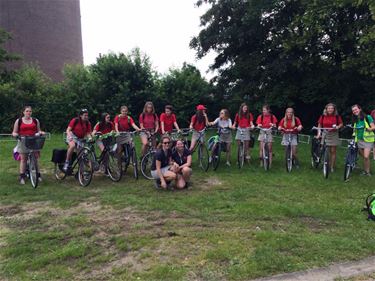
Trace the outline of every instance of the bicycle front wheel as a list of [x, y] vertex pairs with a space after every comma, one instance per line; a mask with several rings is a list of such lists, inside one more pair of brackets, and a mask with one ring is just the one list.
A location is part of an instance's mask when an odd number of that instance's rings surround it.
[[205, 144], [203, 143], [201, 143], [198, 148], [198, 155], [199, 165], [202, 169], [202, 170], [206, 172], [209, 168], [209, 153], [207, 148]]
[[113, 151], [107, 153], [108, 157], [107, 170], [109, 176], [112, 181], [117, 182], [121, 180], [122, 176], [122, 164], [121, 159], [116, 152], [111, 152]]
[[238, 156], [237, 154], [238, 167], [241, 169], [243, 167], [245, 158], [244, 151], [244, 146], [243, 142], [241, 142], [238, 147]]
[[82, 155], [78, 161], [78, 180], [81, 186], [85, 187], [89, 185], [91, 182], [93, 175], [93, 164], [91, 160], [90, 160], [87, 152], [83, 152]]
[[328, 149], [324, 149], [323, 160], [323, 174], [324, 178], [326, 178], [327, 179], [329, 175], [329, 153]]
[[149, 152], [142, 158], [141, 163], [141, 172], [142, 174], [145, 178], [150, 180], [154, 178], [152, 177], [151, 172], [151, 167], [153, 159], [155, 153], [156, 152], [152, 151], [150, 152]]
[[136, 150], [134, 146], [132, 149], [132, 158], [133, 174], [135, 179], [138, 179], [138, 161], [137, 159]]
[[286, 168], [287, 172], [291, 172], [292, 171], [293, 161], [292, 150], [290, 145], [289, 144], [286, 148], [285, 153], [286, 153], [285, 158], [286, 164]]
[[268, 143], [264, 143], [263, 150], [263, 166], [265, 171], [268, 171], [269, 169], [269, 150]]
[[218, 167], [220, 162], [221, 150], [221, 145], [220, 143], [216, 143], [212, 153], [212, 158], [213, 170], [216, 171]]
[[351, 165], [348, 163], [345, 164], [344, 175], [344, 181], [348, 181], [352, 170]]
[[27, 162], [28, 168], [29, 176], [31, 184], [32, 184], [33, 188], [37, 188], [38, 184], [38, 173], [37, 160], [34, 154], [32, 153], [31, 153], [28, 158], [28, 164]]

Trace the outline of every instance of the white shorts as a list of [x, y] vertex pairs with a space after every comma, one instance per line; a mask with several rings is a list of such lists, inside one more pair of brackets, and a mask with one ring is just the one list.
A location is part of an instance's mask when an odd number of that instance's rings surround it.
[[[152, 170], [151, 173], [152, 176], [155, 180], [160, 179], [159, 174], [158, 175], [157, 170]], [[168, 164], [168, 166], [161, 168], [161, 172], [163, 176], [167, 171], [171, 170], [170, 169], [170, 166]]]
[[297, 146], [298, 144], [298, 136], [296, 134], [283, 134], [282, 142], [280, 143], [284, 146], [287, 146], [288, 144], [288, 136], [290, 135], [291, 137], [291, 145], [293, 146]]

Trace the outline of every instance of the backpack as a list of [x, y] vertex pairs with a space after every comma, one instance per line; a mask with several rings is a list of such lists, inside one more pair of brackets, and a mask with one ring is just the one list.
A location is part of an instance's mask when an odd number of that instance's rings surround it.
[[[121, 127], [120, 118], [124, 118], [120, 116], [122, 115], [118, 115], [118, 120], [119, 118], [118, 124], [119, 130], [122, 131], [122, 128], [119, 127]], [[130, 118], [132, 117], [128, 116], [127, 117], [127, 124], [129, 128], [131, 127], [130, 122]], [[143, 116], [142, 118], [144, 118]]]
[[[39, 120], [37, 119], [32, 117], [32, 123], [38, 126], [39, 124]], [[18, 129], [19, 131], [22, 122], [22, 118], [19, 118], [18, 121]]]
[[[320, 125], [323, 126], [324, 119], [325, 115], [321, 115], [321, 121]], [[335, 115], [336, 119], [336, 125], [339, 125], [339, 116], [337, 115]]]
[[[81, 118], [77, 117], [74, 119], [73, 128], [72, 126], [72, 130], [73, 132], [76, 126], [80, 121], [80, 119]], [[85, 121], [86, 125], [86, 129], [88, 127], [89, 121]]]
[[[277, 120], [274, 114], [271, 114], [271, 120], [272, 122], [276, 120], [277, 122]], [[263, 123], [263, 114], [261, 114], [261, 123]]]
[[368, 214], [368, 220], [372, 220], [375, 221], [375, 193], [373, 193], [368, 196], [367, 197], [365, 202], [366, 206], [364, 207], [362, 211], [366, 211]]

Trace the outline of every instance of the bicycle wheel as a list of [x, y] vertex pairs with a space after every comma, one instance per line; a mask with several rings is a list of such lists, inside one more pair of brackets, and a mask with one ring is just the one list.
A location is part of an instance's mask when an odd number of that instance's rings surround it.
[[78, 161], [78, 180], [81, 186], [85, 187], [89, 185], [91, 182], [93, 175], [93, 164], [91, 160], [89, 158], [89, 151], [87, 152], [83, 152], [81, 156]]
[[324, 178], [326, 178], [327, 179], [329, 175], [329, 153], [328, 149], [325, 148], [324, 150], [323, 159], [323, 174]]
[[206, 172], [209, 168], [210, 163], [209, 162], [209, 153], [207, 148], [205, 144], [204, 143], [200, 143], [198, 149], [198, 157], [199, 165], [202, 169], [202, 170]]
[[55, 163], [54, 171], [54, 175], [57, 180], [61, 180], [65, 179], [66, 175], [66, 174], [62, 169], [64, 164], [59, 163]]
[[286, 154], [285, 153], [286, 168], [287, 172], [291, 172], [292, 170], [293, 162], [292, 149], [290, 145], [289, 144], [286, 148], [285, 152]]
[[123, 163], [122, 168], [123, 166], [123, 173], [126, 173], [128, 166], [129, 168], [130, 160], [130, 149], [129, 144], [124, 144], [123, 147], [123, 154], [122, 159]]
[[109, 176], [112, 181], [117, 182], [121, 180], [122, 176], [122, 163], [120, 158], [117, 153], [110, 151], [112, 152], [107, 152], [108, 159], [107, 160], [106, 168]]
[[268, 143], [265, 143], [263, 147], [263, 166], [265, 171], [268, 171], [269, 169], [269, 150]]
[[150, 152], [149, 152], [142, 158], [141, 163], [141, 172], [142, 174], [145, 178], [150, 180], [154, 178], [152, 177], [151, 172], [151, 167], [153, 159], [155, 153], [156, 152], [152, 151]]
[[133, 147], [132, 150], [132, 155], [131, 153], [132, 157], [130, 158], [132, 158], [133, 174], [135, 179], [138, 179], [138, 163], [136, 151], [135, 147]]
[[221, 143], [219, 142], [215, 144], [215, 147], [212, 154], [212, 160], [213, 170], [216, 171], [218, 167], [220, 162], [221, 148]]
[[38, 184], [38, 173], [37, 160], [34, 154], [32, 153], [31, 153], [28, 158], [27, 164], [30, 181], [33, 187], [33, 188], [37, 188]]
[[344, 175], [344, 181], [348, 181], [352, 170], [350, 163], [346, 162], [345, 164]]
[[238, 167], [241, 169], [243, 167], [245, 158], [244, 151], [244, 146], [243, 142], [241, 142], [238, 147]]

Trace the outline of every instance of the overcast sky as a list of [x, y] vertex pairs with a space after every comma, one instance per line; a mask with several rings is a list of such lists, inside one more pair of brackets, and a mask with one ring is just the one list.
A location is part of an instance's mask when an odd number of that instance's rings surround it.
[[84, 60], [85, 64], [93, 64], [100, 53], [105, 54], [111, 51], [127, 53], [137, 46], [151, 58], [152, 64], [157, 71], [163, 73], [167, 72], [170, 67], [181, 67], [184, 61], [194, 64], [199, 68], [202, 74], [208, 78], [212, 77], [212, 73], [205, 74], [213, 60], [213, 55], [198, 61], [195, 57], [195, 51], [189, 48], [190, 39], [199, 33], [200, 16], [205, 12], [206, 8], [202, 7], [197, 8], [195, 4], [196, 0], [85, 0], [81, 0], [81, 11], [83, 42]]

